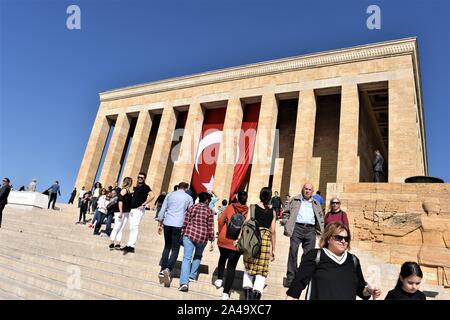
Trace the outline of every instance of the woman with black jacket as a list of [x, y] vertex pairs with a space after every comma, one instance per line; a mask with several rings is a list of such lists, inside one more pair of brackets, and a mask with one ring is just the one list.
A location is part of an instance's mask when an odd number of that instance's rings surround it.
[[340, 222], [332, 222], [325, 229], [320, 242], [320, 249], [315, 249], [311, 250], [303, 257], [300, 265], [297, 270], [295, 278], [287, 292], [287, 299], [298, 299], [302, 291], [310, 284], [306, 296], [306, 300], [355, 300], [357, 295], [363, 299], [368, 299], [372, 296], [375, 300], [381, 293], [380, 289], [372, 288], [365, 282], [358, 258], [347, 251], [350, 249], [350, 232], [347, 226]]

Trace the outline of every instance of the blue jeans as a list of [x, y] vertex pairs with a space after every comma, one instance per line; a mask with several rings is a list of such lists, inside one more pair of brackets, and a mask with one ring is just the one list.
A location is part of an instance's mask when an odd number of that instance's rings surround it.
[[101, 226], [102, 222], [103, 221], [100, 221], [101, 216], [102, 218], [102, 213], [100, 211], [96, 210], [95, 209], [94, 217], [95, 218], [93, 218], [91, 223], [93, 224], [97, 221], [98, 224], [99, 222]]
[[[189, 278], [197, 279], [198, 273], [198, 269], [200, 265], [201, 260], [204, 249], [205, 249], [206, 243], [202, 243], [198, 244], [190, 240], [187, 236], [183, 236], [184, 255], [181, 270], [180, 281], [180, 285], [187, 284], [189, 283]], [[193, 260], [191, 264], [192, 258]]]
[[114, 217], [114, 212], [110, 213], [109, 212], [106, 218], [107, 220], [106, 224], [106, 228], [105, 232], [109, 237], [112, 231], [112, 226], [111, 228], [112, 221]]
[[174, 267], [178, 257], [180, 247], [181, 231], [181, 227], [164, 226], [164, 234], [165, 244], [160, 262], [161, 271], [167, 268], [172, 271]]

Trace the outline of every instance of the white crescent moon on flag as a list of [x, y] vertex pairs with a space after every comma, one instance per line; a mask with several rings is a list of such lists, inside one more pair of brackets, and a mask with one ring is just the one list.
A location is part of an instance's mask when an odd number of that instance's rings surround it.
[[[220, 144], [222, 139], [222, 131], [215, 131], [203, 137], [200, 142], [198, 147], [195, 164], [195, 168], [198, 173], [199, 173], [198, 168], [198, 161], [204, 149], [211, 145], [216, 144]], [[240, 154], [239, 145], [237, 147], [237, 154], [235, 162], [235, 164], [238, 162]]]
[[199, 144], [196, 157], [195, 166], [196, 171], [199, 173], [198, 168], [198, 161], [204, 149], [211, 145], [216, 144], [221, 142], [222, 138], [222, 131], [215, 131], [203, 137]]

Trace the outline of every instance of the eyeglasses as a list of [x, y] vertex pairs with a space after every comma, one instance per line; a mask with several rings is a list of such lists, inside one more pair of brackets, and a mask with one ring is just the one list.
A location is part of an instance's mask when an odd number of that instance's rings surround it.
[[339, 202], [331, 202], [331, 205], [336, 204], [336, 205], [341, 203]]
[[344, 236], [346, 237], [339, 235], [335, 235], [332, 237], [335, 241], [342, 242], [342, 240], [346, 240], [344, 241], [348, 243], [350, 241], [350, 237], [348, 236]]
[[136, 178], [140, 179], [144, 179], [144, 177], [143, 176], [139, 176]]

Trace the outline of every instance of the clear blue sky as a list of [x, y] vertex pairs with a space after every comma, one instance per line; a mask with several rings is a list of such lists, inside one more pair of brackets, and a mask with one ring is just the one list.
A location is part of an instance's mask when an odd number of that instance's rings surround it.
[[[14, 186], [27, 185], [33, 177], [37, 178], [39, 192], [48, 187], [56, 179], [60, 180], [64, 201], [72, 190], [99, 104], [98, 93], [110, 89], [211, 70], [308, 53], [413, 36], [418, 37], [427, 136], [429, 175], [443, 178], [446, 182], [450, 182], [449, 156], [450, 82], [450, 2], [446, 0], [416, 1], [320, 1], [242, 0], [88, 1], [74, 0], [34, 1], [0, 0], [0, 175], [10, 177]], [[375, 3], [381, 7], [381, 30], [369, 30], [366, 26], [366, 7]], [[67, 8], [71, 3], [81, 7], [81, 30], [66, 29]]]

